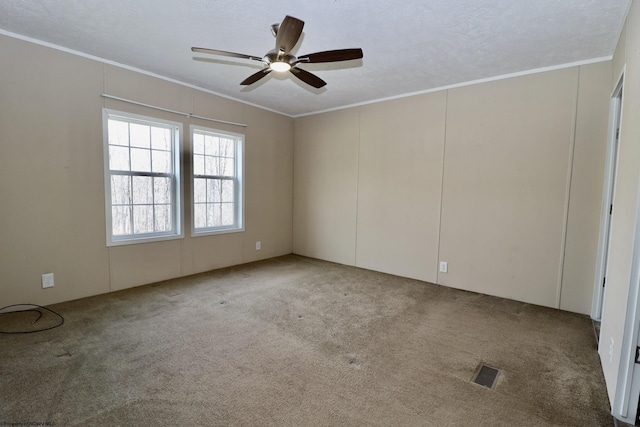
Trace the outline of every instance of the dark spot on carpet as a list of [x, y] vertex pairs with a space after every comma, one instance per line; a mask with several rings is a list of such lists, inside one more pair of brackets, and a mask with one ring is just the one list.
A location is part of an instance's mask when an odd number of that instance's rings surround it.
[[348, 362], [349, 366], [356, 369], [361, 369], [362, 365], [362, 364], [355, 356], [351, 356], [350, 358], [349, 356]]

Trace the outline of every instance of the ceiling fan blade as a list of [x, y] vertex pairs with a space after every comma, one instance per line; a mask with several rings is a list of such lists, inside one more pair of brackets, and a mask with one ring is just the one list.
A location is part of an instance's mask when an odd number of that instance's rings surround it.
[[251, 75], [241, 82], [240, 85], [250, 85], [256, 82], [265, 77], [271, 72], [271, 68], [265, 68]]
[[307, 71], [296, 67], [290, 69], [292, 74], [304, 82], [316, 88], [320, 88], [326, 85], [326, 82], [315, 75]]
[[304, 22], [296, 18], [287, 15], [278, 28], [276, 38], [276, 50], [283, 50], [285, 55], [291, 51], [298, 41], [302, 33]]
[[352, 49], [342, 49], [319, 52], [303, 55], [298, 58], [297, 62], [312, 63], [320, 63], [344, 61], [363, 58], [363, 51], [359, 48]]
[[262, 58], [249, 55], [231, 52], [212, 49], [195, 47], [190, 48], [193, 52], [209, 54], [238, 58], [255, 60], [262, 61]]

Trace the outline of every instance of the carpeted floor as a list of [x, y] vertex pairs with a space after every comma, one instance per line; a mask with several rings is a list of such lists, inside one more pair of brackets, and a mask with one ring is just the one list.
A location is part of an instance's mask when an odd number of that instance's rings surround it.
[[[65, 320], [64, 325], [48, 331], [19, 335], [0, 335], [0, 426], [15, 423], [47, 423], [58, 426], [426, 426], [613, 426], [591, 322], [587, 317], [292, 255], [52, 306]], [[33, 312], [0, 316], [0, 331], [51, 326], [58, 320], [47, 311], [37, 323]], [[472, 383], [472, 377], [480, 362], [502, 369], [494, 391]]]

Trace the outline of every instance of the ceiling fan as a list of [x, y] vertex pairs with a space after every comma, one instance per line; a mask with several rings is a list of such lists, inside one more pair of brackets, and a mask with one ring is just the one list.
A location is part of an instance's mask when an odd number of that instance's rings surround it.
[[298, 67], [299, 64], [312, 63], [323, 63], [345, 61], [363, 58], [363, 53], [361, 48], [331, 50], [302, 55], [298, 57], [294, 56], [291, 51], [298, 41], [302, 33], [304, 21], [287, 15], [282, 22], [271, 26], [271, 31], [276, 39], [275, 48], [262, 57], [212, 49], [195, 47], [190, 48], [194, 52], [260, 61], [265, 65], [263, 69], [251, 75], [239, 84], [244, 85], [250, 85], [265, 77], [273, 71], [278, 72], [289, 72], [302, 81], [316, 88], [320, 88], [326, 85], [326, 82], [310, 72]]

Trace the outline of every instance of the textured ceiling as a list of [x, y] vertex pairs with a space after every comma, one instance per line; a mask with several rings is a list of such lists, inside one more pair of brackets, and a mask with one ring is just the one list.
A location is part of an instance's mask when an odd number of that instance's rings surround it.
[[[336, 0], [304, 1], [223, 0], [1, 0], [0, 5], [0, 29], [188, 83], [229, 97], [294, 116], [492, 77], [612, 56], [630, 0]], [[302, 65], [329, 83], [319, 91], [303, 84], [288, 74], [270, 76], [249, 87], [239, 86], [240, 81], [261, 68], [259, 62], [191, 53], [190, 47], [195, 46], [244, 53], [260, 57], [275, 46], [269, 26], [280, 21], [288, 14], [305, 21], [304, 33], [294, 51], [297, 55], [333, 49], [361, 47], [365, 53], [362, 60], [341, 63]]]

